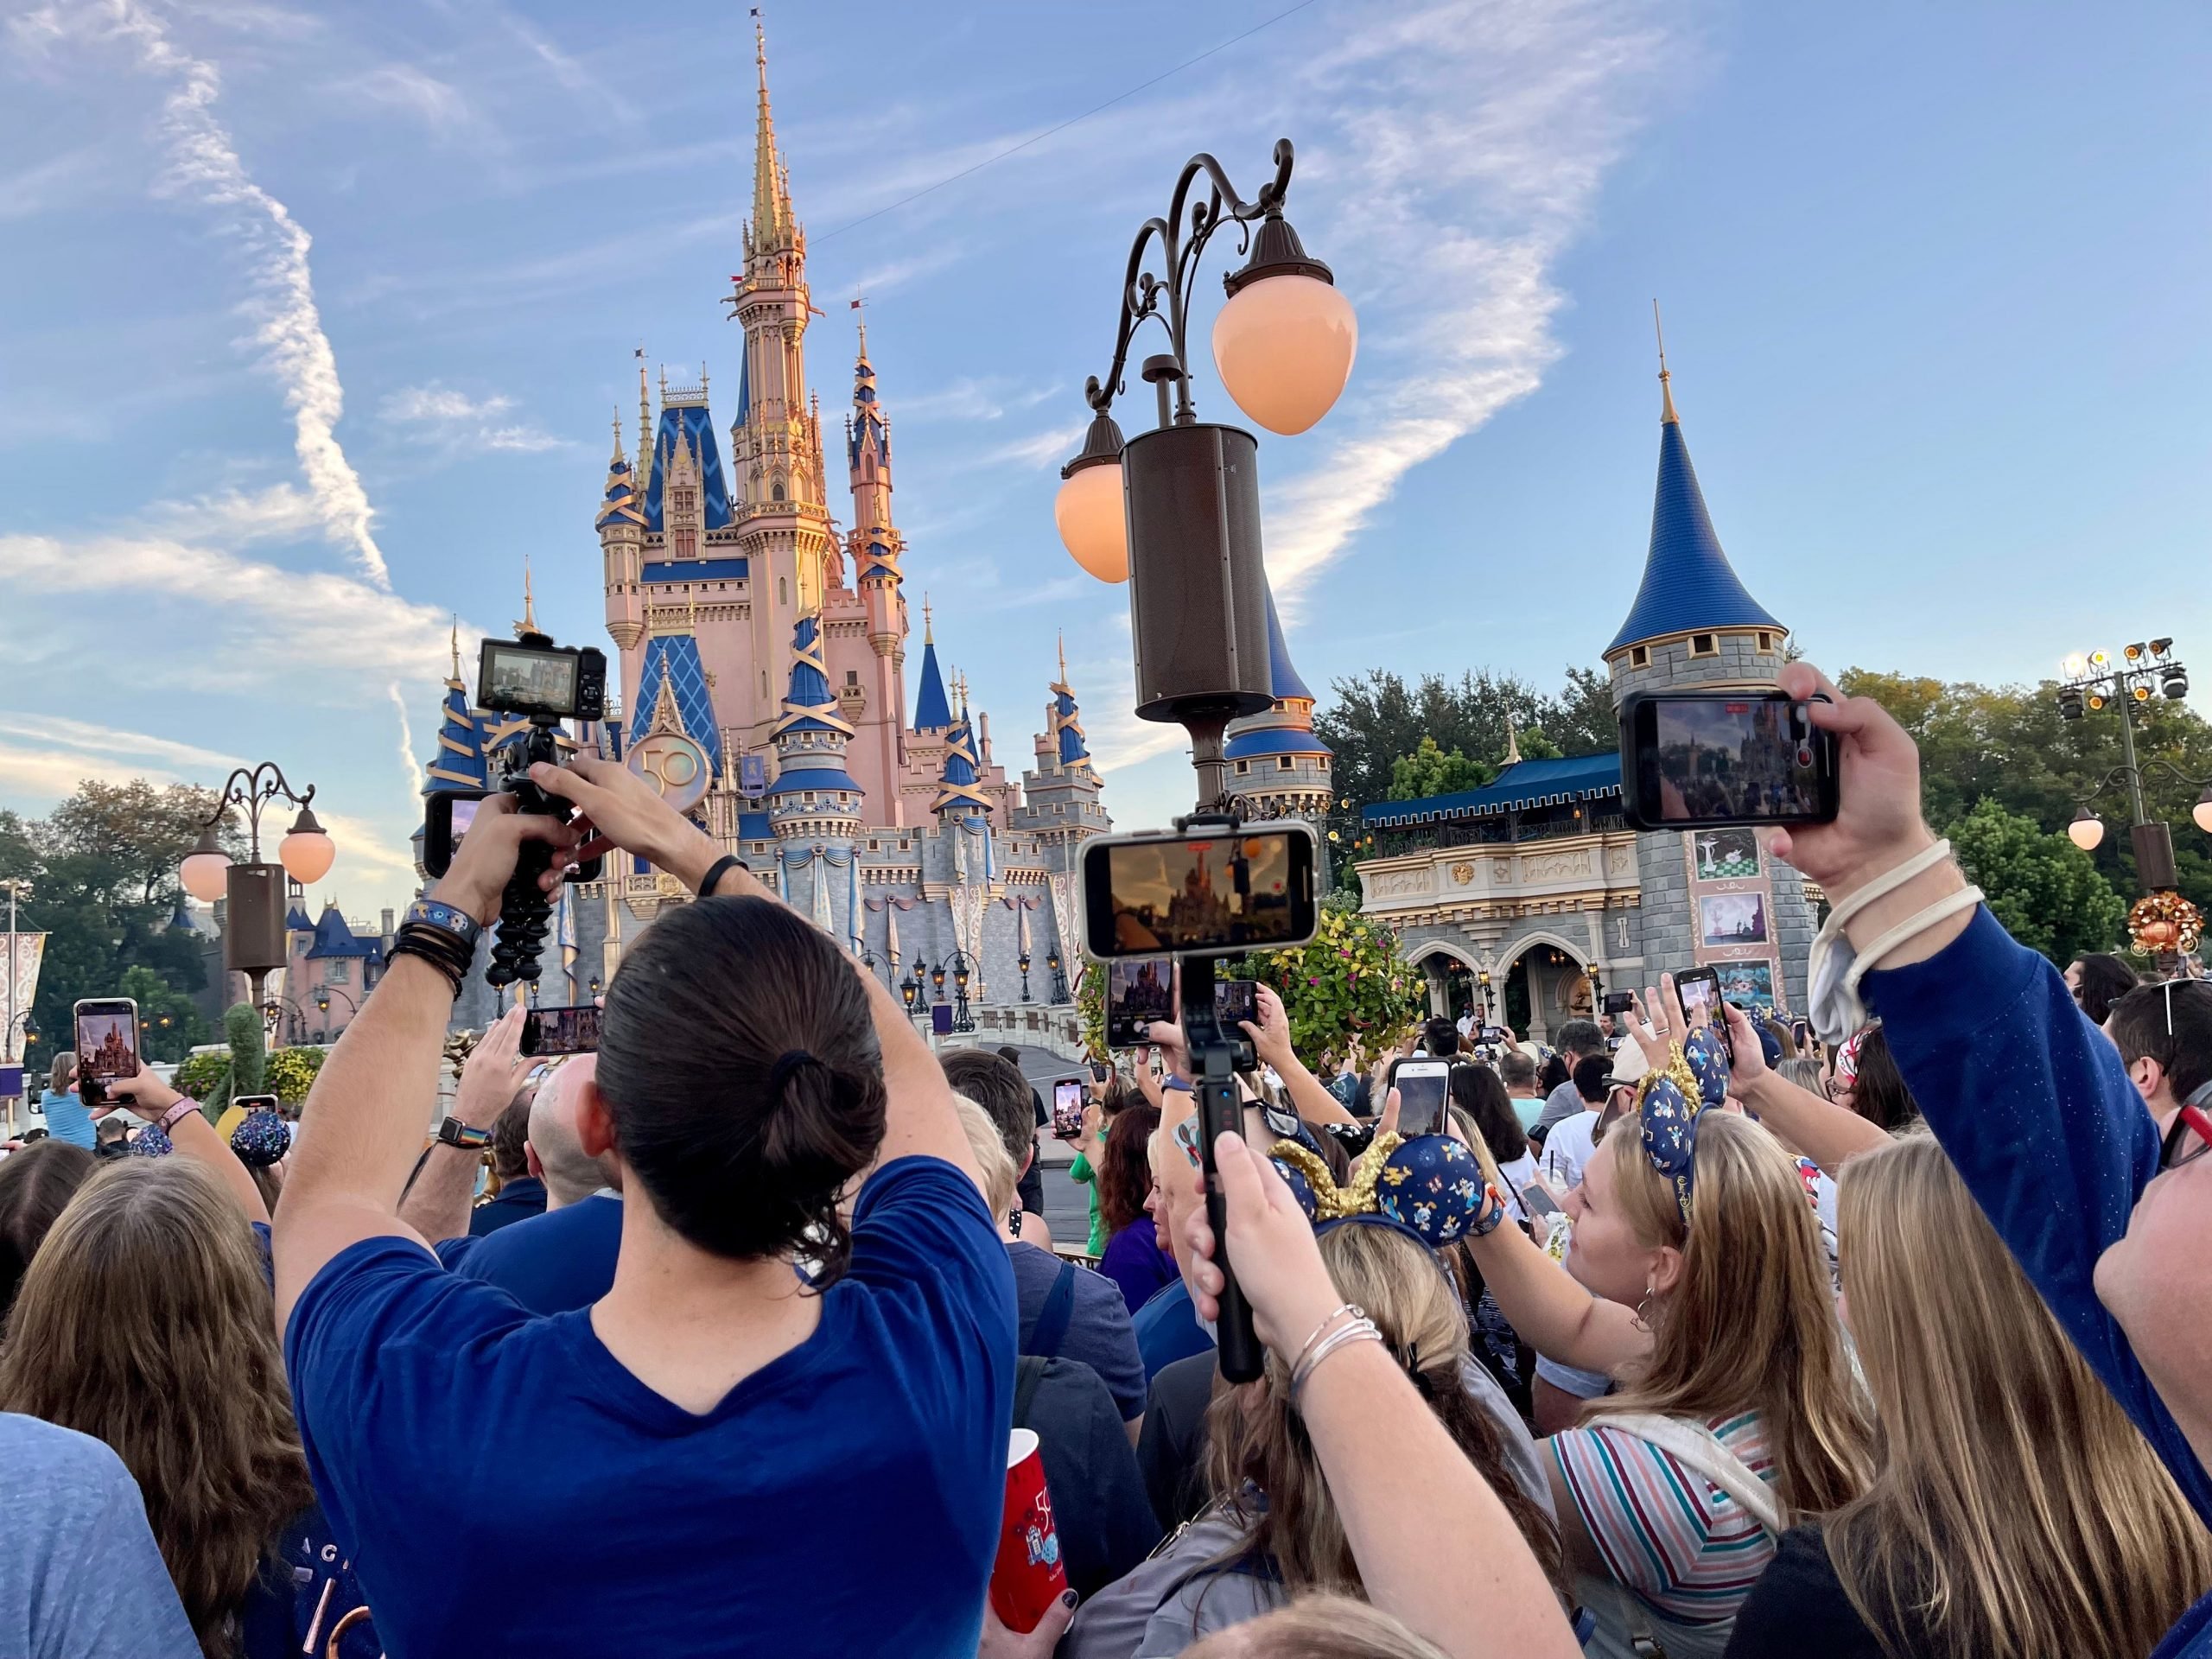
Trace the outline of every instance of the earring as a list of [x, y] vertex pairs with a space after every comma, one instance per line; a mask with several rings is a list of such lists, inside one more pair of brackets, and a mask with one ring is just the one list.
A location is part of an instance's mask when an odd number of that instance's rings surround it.
[[1649, 1306], [1656, 1295], [1656, 1287], [1648, 1280], [1646, 1292], [1634, 1310], [1634, 1316], [1638, 1325], [1648, 1331], [1651, 1328], [1648, 1313]]

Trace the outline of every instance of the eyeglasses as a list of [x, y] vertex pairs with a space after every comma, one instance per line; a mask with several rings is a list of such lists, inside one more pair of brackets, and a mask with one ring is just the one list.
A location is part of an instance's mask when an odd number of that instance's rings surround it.
[[2195, 1105], [2181, 1106], [2162, 1143], [2160, 1163], [2161, 1170], [2171, 1171], [2194, 1161], [2212, 1149], [2212, 1116]]

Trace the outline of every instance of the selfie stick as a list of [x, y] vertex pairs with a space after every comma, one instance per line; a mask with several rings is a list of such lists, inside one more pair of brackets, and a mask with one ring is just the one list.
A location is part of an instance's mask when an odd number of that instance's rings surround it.
[[[1226, 1198], [1217, 1173], [1215, 1143], [1221, 1133], [1243, 1130], [1243, 1114], [1234, 1075], [1239, 1064], [1250, 1065], [1254, 1058], [1249, 1039], [1223, 1031], [1215, 1004], [1216, 957], [1179, 957], [1181, 1004], [1179, 1011], [1187, 1049], [1197, 1074], [1195, 1085], [1208, 1222], [1214, 1238], [1213, 1260], [1224, 1275], [1217, 1332], [1217, 1363], [1221, 1376], [1232, 1384], [1255, 1381], [1262, 1375], [1264, 1351], [1255, 1331], [1251, 1307], [1236, 1281], [1228, 1251]], [[1236, 817], [1198, 815], [1175, 822], [1181, 834], [1216, 825], [1232, 834], [1238, 825]]]

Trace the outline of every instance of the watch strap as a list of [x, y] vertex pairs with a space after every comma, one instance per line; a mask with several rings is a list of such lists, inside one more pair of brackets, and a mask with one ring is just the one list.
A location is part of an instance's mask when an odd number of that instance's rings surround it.
[[483, 925], [462, 910], [437, 899], [424, 898], [411, 902], [404, 915], [404, 923], [418, 923], [454, 934], [472, 949], [484, 932]]
[[456, 1118], [449, 1116], [442, 1121], [435, 1138], [442, 1144], [466, 1150], [481, 1150], [489, 1145], [493, 1137], [492, 1130], [465, 1124]]
[[156, 1125], [165, 1135], [184, 1117], [200, 1109], [200, 1103], [189, 1097], [181, 1097], [167, 1110]]
[[712, 895], [721, 880], [732, 868], [749, 868], [738, 855], [726, 854], [710, 866], [697, 890], [699, 896], [705, 897]]

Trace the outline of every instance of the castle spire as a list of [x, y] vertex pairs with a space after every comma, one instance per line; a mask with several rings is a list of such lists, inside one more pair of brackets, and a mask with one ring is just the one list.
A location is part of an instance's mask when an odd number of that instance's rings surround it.
[[457, 613], [452, 615], [452, 629], [450, 643], [452, 657], [452, 673], [449, 683], [457, 689], [461, 686]]
[[918, 733], [948, 730], [955, 723], [934, 644], [930, 601], [925, 594], [925, 645], [920, 671], [913, 730]]
[[1656, 336], [1657, 340], [1659, 366], [1658, 377], [1662, 391], [1662, 424], [1679, 424], [1679, 418], [1672, 399], [1669, 372], [1667, 367], [1663, 343], [1663, 330], [1661, 324], [1659, 303], [1655, 297], [1653, 303]]
[[777, 149], [767, 80], [764, 26], [755, 8], [756, 58], [758, 81], [756, 135], [755, 181], [750, 241], [753, 253], [757, 256], [790, 249], [793, 232], [786, 177]]
[[1787, 632], [1744, 588], [1720, 545], [1689, 456], [1664, 370], [1661, 448], [1647, 560], [1642, 582], [1629, 615], [1605, 654], [1610, 658], [1617, 652], [1666, 638], [1727, 627]]
[[634, 476], [641, 481], [649, 476], [652, 457], [652, 424], [647, 372], [643, 348], [641, 343], [635, 351], [639, 382], [639, 435], [637, 457], [634, 466]]
[[524, 603], [523, 618], [512, 624], [518, 638], [521, 634], [538, 632], [534, 614], [534, 601], [531, 570], [529, 557], [525, 555], [524, 587]]

